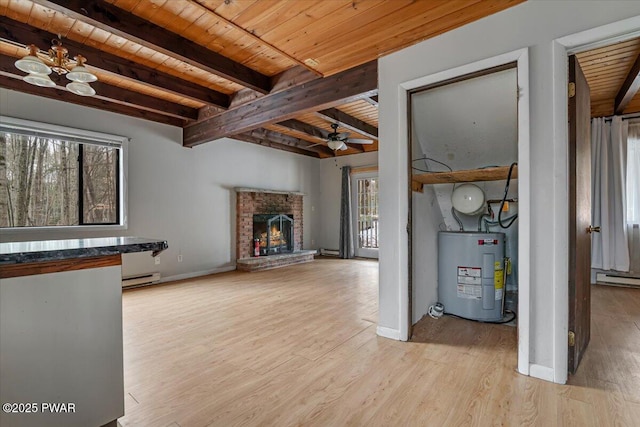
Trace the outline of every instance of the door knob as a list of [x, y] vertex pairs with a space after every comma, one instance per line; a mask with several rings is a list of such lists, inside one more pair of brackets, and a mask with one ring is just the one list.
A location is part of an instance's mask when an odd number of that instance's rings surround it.
[[587, 233], [591, 234], [593, 232], [597, 232], [599, 233], [601, 231], [600, 226], [592, 227], [594, 226], [590, 226], [586, 229]]

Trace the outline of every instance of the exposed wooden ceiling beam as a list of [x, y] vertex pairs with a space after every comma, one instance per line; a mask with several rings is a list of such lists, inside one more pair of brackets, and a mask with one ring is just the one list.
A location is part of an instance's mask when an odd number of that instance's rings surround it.
[[245, 134], [255, 137], [264, 138], [280, 144], [286, 145], [309, 151], [315, 152], [326, 157], [333, 156], [334, 152], [326, 146], [322, 145], [313, 144], [308, 141], [263, 128], [259, 128], [246, 132]]
[[640, 55], [638, 55], [629, 73], [615, 98], [614, 107], [614, 114], [622, 114], [631, 100], [632, 100], [640, 88]]
[[377, 60], [325, 78], [313, 80], [307, 83], [273, 94], [268, 95], [186, 127], [183, 134], [183, 146], [193, 146], [217, 139], [245, 132], [270, 124], [290, 119], [298, 115], [328, 108], [366, 96], [369, 96], [377, 91]]
[[[80, 53], [87, 58], [88, 66], [128, 78], [151, 87], [155, 87], [178, 95], [194, 99], [210, 105], [215, 105], [226, 109], [229, 105], [231, 99], [227, 95], [181, 79], [177, 77], [94, 48], [73, 41], [65, 38], [63, 44], [73, 53]], [[34, 28], [4, 16], [0, 28], [0, 37], [14, 44], [23, 45], [34, 44], [40, 48], [46, 50], [50, 47], [52, 38], [58, 38], [55, 34]]]
[[23, 81], [21, 76], [0, 71], [0, 86], [9, 89], [30, 94], [72, 103], [88, 107], [93, 107], [105, 111], [109, 111], [130, 116], [180, 127], [184, 125], [184, 120], [175, 117], [169, 116], [119, 103], [114, 103], [113, 100], [101, 96], [87, 97], [80, 96], [73, 94], [62, 87], [48, 88], [41, 87], [29, 84]]
[[212, 106], [208, 105], [199, 109], [198, 121], [203, 120], [207, 118], [221, 113], [221, 112], [225, 110], [221, 108], [216, 106]]
[[300, 66], [295, 66], [275, 75], [271, 78], [272, 86], [271, 94], [314, 80], [319, 78], [317, 75]]
[[91, 84], [97, 93], [96, 96], [106, 100], [124, 105], [128, 105], [135, 108], [141, 108], [161, 114], [167, 115], [190, 121], [195, 121], [198, 117], [198, 110], [193, 108], [174, 103], [151, 96], [110, 85], [98, 81]]
[[[272, 88], [269, 94], [274, 94], [281, 91], [294, 87], [318, 78], [315, 74], [302, 67], [295, 66], [271, 77]], [[234, 108], [265, 96], [264, 94], [255, 91], [251, 89], [246, 88], [238, 91], [230, 96], [231, 101], [229, 107], [230, 108]]]
[[348, 148], [350, 148], [358, 152], [359, 153], [363, 153], [365, 150], [362, 144], [356, 144], [347, 142], [346, 144]]
[[304, 133], [311, 136], [325, 140], [327, 139], [330, 132], [307, 123], [300, 121], [296, 119], [289, 119], [284, 121], [278, 122], [276, 124], [283, 127], [296, 131]]
[[318, 116], [330, 122], [338, 123], [340, 126], [361, 134], [376, 140], [378, 139], [378, 128], [343, 112], [335, 108], [331, 108], [314, 113]]
[[132, 41], [150, 49], [163, 53], [196, 67], [262, 93], [267, 93], [272, 89], [269, 77], [194, 42], [104, 1], [100, 0], [33, 0], [37, 3], [116, 35]]
[[[319, 138], [324, 140], [328, 139], [329, 132], [325, 130], [295, 119], [291, 119], [276, 123], [277, 125], [285, 127], [292, 130], [304, 133], [313, 137]], [[365, 151], [361, 144], [354, 144], [346, 143], [348, 147], [361, 153]]]
[[[98, 98], [119, 104], [137, 108], [142, 108], [156, 113], [175, 117], [181, 119], [195, 121], [198, 117], [198, 110], [196, 109], [177, 104], [140, 93], [131, 91], [97, 81], [90, 84], [96, 90]], [[14, 78], [22, 79], [24, 74], [14, 67], [15, 58], [4, 55], [0, 55], [0, 70], [8, 76], [15, 76]], [[52, 80], [56, 81], [61, 79], [66, 80], [60, 87], [69, 82], [67, 79], [61, 78], [54, 73]]]
[[[271, 77], [272, 88], [269, 94], [273, 94], [291, 88], [318, 78], [315, 74], [302, 67], [295, 66]], [[255, 91], [251, 89], [246, 88], [238, 91], [230, 96], [231, 101], [229, 107], [230, 108], [234, 108], [265, 96], [264, 94]]]
[[365, 151], [364, 146], [360, 144], [354, 144], [346, 143], [347, 147], [351, 150], [338, 150], [334, 151], [334, 155], [342, 155], [355, 154], [364, 153]]
[[281, 144], [275, 142], [268, 139], [259, 137], [253, 136], [247, 133], [241, 133], [233, 136], [233, 140], [234, 139], [259, 145], [271, 148], [295, 153], [316, 158], [322, 158], [317, 152], [304, 150], [299, 148]]

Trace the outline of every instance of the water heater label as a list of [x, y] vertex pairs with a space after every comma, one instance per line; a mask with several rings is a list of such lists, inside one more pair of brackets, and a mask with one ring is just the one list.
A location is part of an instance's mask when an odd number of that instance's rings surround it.
[[457, 297], [459, 298], [472, 299], [481, 300], [482, 296], [482, 285], [473, 285], [457, 284]]
[[472, 267], [460, 267], [459, 265], [458, 270], [458, 277], [462, 276], [477, 277], [481, 277], [482, 268]]
[[457, 297], [459, 298], [480, 300], [482, 297], [482, 269], [477, 267], [463, 267], [459, 266], [457, 270]]
[[497, 239], [479, 239], [478, 241], [478, 245], [498, 245], [498, 243], [499, 243]]
[[503, 299], [504, 277], [504, 271], [502, 268], [502, 262], [495, 262], [494, 276], [495, 298], [496, 301]]
[[482, 284], [481, 279], [480, 277], [464, 276], [458, 276], [458, 284], [467, 284], [480, 285]]

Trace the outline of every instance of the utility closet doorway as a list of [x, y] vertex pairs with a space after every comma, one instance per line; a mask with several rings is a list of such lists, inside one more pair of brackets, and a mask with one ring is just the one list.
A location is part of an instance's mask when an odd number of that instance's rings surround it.
[[[500, 336], [507, 336], [513, 356], [512, 361], [522, 373], [528, 374], [528, 326], [529, 314], [528, 247], [529, 243], [528, 188], [528, 109], [521, 103], [529, 90], [525, 50], [504, 58], [484, 61], [485, 66], [472, 69], [466, 67], [443, 74], [441, 78], [408, 91], [409, 153], [411, 176], [409, 239], [410, 268], [408, 321], [411, 340], [419, 342], [446, 341], [450, 335], [445, 331], [455, 322], [468, 322], [468, 328], [486, 328], [480, 322], [496, 323]], [[487, 347], [492, 345], [491, 335], [477, 332], [486, 336], [487, 342], [474, 341], [467, 344]], [[524, 308], [522, 325], [516, 328], [520, 311], [519, 306]], [[519, 180], [519, 164], [524, 163], [524, 181]], [[437, 302], [444, 304], [444, 317], [439, 317]]]

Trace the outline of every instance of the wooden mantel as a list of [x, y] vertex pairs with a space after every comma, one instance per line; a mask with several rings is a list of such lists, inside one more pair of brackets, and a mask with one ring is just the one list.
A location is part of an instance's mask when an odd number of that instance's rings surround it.
[[[492, 167], [479, 169], [463, 170], [448, 172], [436, 172], [413, 175], [412, 180], [412, 190], [422, 192], [424, 184], [441, 184], [467, 182], [487, 181], [506, 180], [508, 176], [510, 166], [502, 166], [498, 167]], [[517, 176], [517, 165], [513, 170], [511, 178], [516, 180]]]

